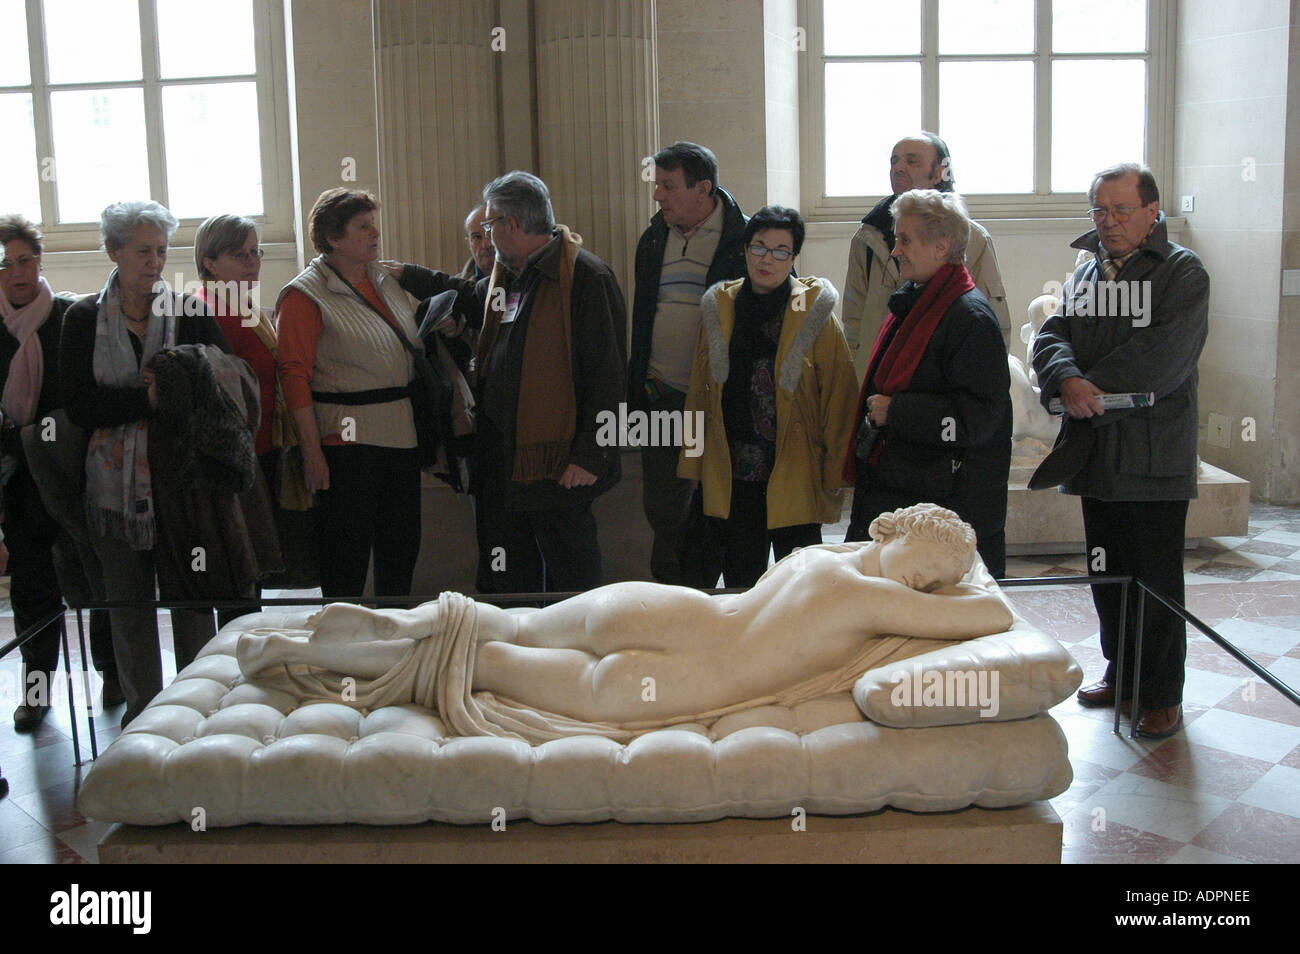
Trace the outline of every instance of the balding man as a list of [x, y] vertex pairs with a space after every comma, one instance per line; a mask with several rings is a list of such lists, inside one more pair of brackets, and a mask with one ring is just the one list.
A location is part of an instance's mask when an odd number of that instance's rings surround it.
[[[934, 189], [944, 192], [956, 192], [948, 146], [939, 136], [924, 132], [900, 140], [894, 147], [890, 159], [891, 192], [866, 215], [851, 242], [850, 259], [843, 302], [843, 324], [859, 378], [864, 375], [871, 348], [889, 310], [889, 298], [903, 282], [896, 262], [891, 256], [895, 242], [890, 207], [898, 196], [912, 189]], [[989, 301], [997, 317], [1005, 345], [1009, 342], [1010, 320], [1004, 288], [992, 240], [985, 229], [973, 220], [965, 265], [977, 287]]]
[[459, 273], [458, 277], [476, 282], [491, 275], [495, 261], [495, 252], [489, 232], [482, 227], [486, 214], [486, 205], [481, 203], [468, 214], [464, 224], [466, 242], [470, 252], [470, 256]]

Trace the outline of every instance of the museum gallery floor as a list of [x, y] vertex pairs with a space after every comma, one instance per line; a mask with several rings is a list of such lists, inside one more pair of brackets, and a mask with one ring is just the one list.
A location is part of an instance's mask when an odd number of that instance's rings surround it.
[[[1063, 862], [1279, 862], [1300, 839], [1300, 712], [1263, 683], [1243, 692], [1247, 671], [1212, 643], [1195, 633], [1189, 635], [1185, 733], [1163, 742], [1135, 742], [1110, 734], [1109, 711], [1083, 710], [1070, 700], [1052, 711], [1068, 737], [1075, 783], [1051, 803], [1064, 822]], [[1257, 506], [1251, 508], [1249, 536], [1211, 539], [1186, 555], [1189, 608], [1292, 685], [1300, 685], [1300, 509]], [[109, 826], [82, 818], [73, 807], [77, 781], [66, 711], [56, 711], [34, 736], [17, 736], [9, 723], [11, 706], [0, 712], [0, 761], [12, 792], [0, 802], [0, 862], [93, 862], [96, 844]], [[1087, 588], [1013, 589], [1008, 592], [1020, 615], [1067, 645], [1092, 681], [1103, 670]], [[1083, 571], [1081, 558], [1036, 556], [1009, 560], [1008, 576], [1067, 575]], [[118, 733], [105, 725], [121, 717], [112, 709], [101, 722], [100, 750]], [[12, 620], [7, 602], [0, 603], [0, 640], [12, 635]], [[0, 674], [11, 686], [17, 681], [19, 662], [5, 659]], [[168, 626], [162, 621], [165, 667], [171, 663]], [[1105, 809], [1105, 831], [1096, 831], [1097, 808]]]

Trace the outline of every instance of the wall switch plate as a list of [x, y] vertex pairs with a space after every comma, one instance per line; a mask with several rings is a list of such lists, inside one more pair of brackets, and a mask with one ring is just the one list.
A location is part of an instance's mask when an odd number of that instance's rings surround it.
[[1195, 202], [1194, 195], [1185, 195], [1181, 197], [1180, 212], [1183, 213], [1189, 213], [1194, 212], [1194, 204]]
[[1206, 442], [1212, 446], [1227, 449], [1231, 447], [1230, 431], [1232, 424], [1232, 419], [1225, 415], [1210, 413], [1208, 419]]

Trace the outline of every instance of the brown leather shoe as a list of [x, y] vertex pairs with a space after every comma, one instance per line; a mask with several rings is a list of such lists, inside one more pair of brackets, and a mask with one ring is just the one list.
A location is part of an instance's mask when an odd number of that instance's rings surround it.
[[1182, 715], [1181, 704], [1169, 708], [1145, 710], [1141, 713], [1136, 729], [1136, 736], [1151, 739], [1160, 739], [1167, 738], [1178, 732], [1182, 725]]
[[[1105, 707], [1114, 706], [1116, 699], [1116, 688], [1104, 679], [1080, 689], [1077, 694], [1077, 700], [1080, 705], [1087, 707]], [[1126, 692], [1122, 701], [1126, 702], [1131, 699], [1131, 692]]]

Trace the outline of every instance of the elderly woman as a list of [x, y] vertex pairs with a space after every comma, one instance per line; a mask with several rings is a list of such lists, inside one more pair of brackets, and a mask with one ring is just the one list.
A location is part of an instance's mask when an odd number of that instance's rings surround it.
[[[269, 570], [279, 566], [277, 525], [282, 519], [279, 503], [281, 450], [297, 443], [279, 385], [276, 367], [277, 334], [273, 314], [260, 306], [260, 269], [263, 255], [255, 223], [247, 217], [225, 214], [211, 217], [201, 224], [195, 238], [195, 263], [203, 283], [197, 294], [208, 306], [235, 355], [247, 363], [257, 379], [260, 411], [254, 446], [263, 479], [241, 498], [249, 524], [250, 535], [259, 543], [259, 555], [270, 561], [263, 568]], [[301, 510], [310, 506], [310, 498], [298, 474], [298, 493], [290, 504]], [[221, 625], [244, 612], [259, 611], [259, 604], [238, 610], [230, 609], [217, 613]]]
[[704, 448], [700, 456], [681, 455], [678, 476], [701, 481], [696, 506], [701, 506], [721, 547], [723, 576], [727, 587], [751, 587], [767, 569], [769, 547], [778, 561], [797, 547], [821, 543], [820, 524], [840, 519], [842, 478], [838, 452], [850, 435], [856, 378], [842, 327], [832, 311], [839, 295], [826, 279], [790, 277], [806, 231], [798, 211], [773, 205], [759, 210], [749, 221], [744, 235], [748, 278], [716, 284], [703, 295], [701, 332], [685, 407], [687, 414], [703, 413]]
[[414, 415], [408, 392], [414, 368], [407, 344], [418, 348], [413, 306], [396, 279], [377, 265], [380, 233], [375, 220], [378, 202], [370, 192], [338, 188], [323, 192], [310, 213], [310, 236], [319, 254], [281, 293], [279, 301], [279, 371], [287, 406], [298, 427], [308, 489], [318, 491], [317, 532], [322, 592], [327, 597], [360, 597], [373, 552], [375, 596], [409, 595], [420, 544], [420, 461]]
[[[206, 533], [191, 533], [198, 510], [207, 509], [212, 495], [174, 476], [179, 443], [166, 435], [174, 429], [157, 414], [156, 359], [180, 345], [208, 344], [228, 352], [225, 339], [201, 302], [172, 292], [162, 280], [169, 244], [178, 222], [165, 207], [149, 200], [110, 204], [100, 219], [103, 245], [115, 267], [101, 292], [81, 299], [68, 309], [63, 326], [60, 383], [70, 421], [92, 432], [86, 454], [85, 504], [94, 547], [99, 555], [109, 600], [154, 601], [156, 573], [163, 599], [192, 599], [195, 585], [215, 599], [249, 597], [247, 581], [251, 553], [241, 525], [228, 525], [221, 515], [210, 520]], [[122, 724], [130, 722], [163, 686], [156, 613], [149, 607], [111, 610], [114, 648], [127, 708]], [[214, 632], [211, 610], [172, 610], [172, 629], [178, 670], [191, 662]]]
[[1008, 365], [996, 315], [962, 263], [972, 226], [959, 196], [932, 190], [914, 190], [901, 194], [891, 207], [897, 240], [893, 252], [904, 283], [889, 299], [890, 311], [874, 343], [862, 387], [853, 441], [848, 448], [845, 475], [854, 479], [855, 495], [847, 540], [865, 540], [871, 522], [878, 514], [923, 501], [933, 502], [956, 512], [974, 527], [982, 560], [996, 577], [1005, 573], [1005, 525], [1012, 425]]
[[[20, 215], [0, 215], [0, 319], [0, 388], [3, 419], [0, 423], [0, 468], [3, 472], [3, 492], [0, 496], [0, 528], [12, 554], [10, 592], [16, 635], [21, 635], [63, 605], [61, 571], [74, 568], [71, 562], [60, 563], [56, 551], [60, 514], [43, 502], [39, 463], [30, 462], [20, 438], [20, 428], [40, 427], [62, 404], [58, 391], [59, 345], [64, 316], [73, 300], [55, 295], [42, 275], [43, 236], [35, 225]], [[50, 695], [58, 659], [57, 627], [48, 627], [20, 648], [25, 670], [23, 684], [25, 694], [14, 712], [14, 728], [21, 733], [34, 730], [50, 711]], [[91, 614], [91, 646], [96, 668], [105, 673], [107, 706], [120, 701], [107, 614], [98, 609]], [[91, 575], [99, 572], [96, 566], [85, 568]]]

